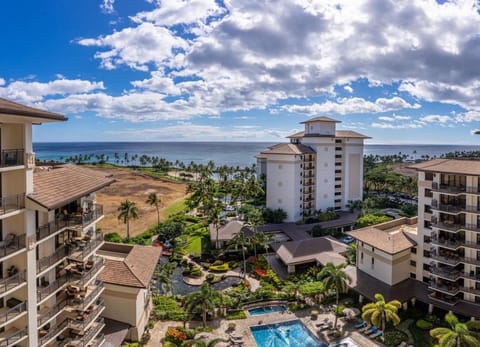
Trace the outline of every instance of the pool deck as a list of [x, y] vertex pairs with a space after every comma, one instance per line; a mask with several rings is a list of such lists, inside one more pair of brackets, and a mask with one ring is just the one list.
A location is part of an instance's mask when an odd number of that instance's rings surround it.
[[[247, 319], [226, 321], [225, 319], [218, 319], [208, 322], [208, 325], [214, 329], [211, 333], [201, 333], [196, 336], [208, 340], [219, 337], [225, 339], [229, 339], [229, 335], [227, 331], [229, 323], [235, 323], [236, 327], [233, 334], [243, 336], [244, 347], [257, 347], [249, 327], [259, 325], [272, 324], [294, 320], [301, 320], [304, 325], [316, 336], [329, 343], [349, 337], [360, 347], [382, 346], [381, 345], [352, 329], [347, 329], [341, 338], [334, 340], [329, 340], [323, 335], [317, 334], [317, 329], [315, 323], [321, 322], [326, 319], [333, 322], [335, 316], [331, 313], [319, 314], [317, 320], [313, 321], [309, 318], [311, 309], [296, 312], [296, 313], [287, 312], [281, 313], [277, 312], [273, 313], [255, 316], [250, 316], [247, 312]], [[154, 328], [151, 331], [151, 340], [145, 345], [148, 347], [155, 347], [159, 346], [166, 332], [169, 327], [179, 327], [183, 326], [183, 322], [169, 321], [161, 321], [156, 323]], [[200, 321], [186, 323], [187, 328], [193, 328], [203, 325]], [[345, 324], [339, 318], [338, 323], [343, 330]], [[226, 347], [230, 343], [219, 343], [217, 347]]]

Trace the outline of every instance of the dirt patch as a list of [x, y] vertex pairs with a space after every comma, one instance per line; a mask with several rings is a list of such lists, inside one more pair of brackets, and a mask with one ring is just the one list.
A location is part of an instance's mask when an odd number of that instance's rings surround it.
[[[132, 237], [144, 231], [157, 222], [157, 216], [156, 209], [145, 202], [149, 193], [156, 192], [161, 200], [161, 207], [164, 208], [184, 197], [186, 190], [186, 185], [182, 183], [176, 183], [167, 181], [149, 176], [141, 172], [130, 169], [116, 169], [96, 168], [92, 168], [112, 175], [116, 182], [98, 192], [97, 193], [97, 203], [104, 205], [104, 219], [98, 223], [98, 227], [102, 229], [105, 233], [116, 232], [123, 236], [126, 236], [126, 228], [124, 224], [117, 219], [119, 204], [127, 199], [135, 202], [139, 210], [139, 219], [132, 221], [130, 228]], [[164, 217], [161, 209], [160, 214], [162, 220]]]
[[392, 165], [392, 170], [397, 173], [406, 176], [417, 177], [417, 170], [408, 167], [410, 166], [414, 164], [415, 163], [398, 163]]

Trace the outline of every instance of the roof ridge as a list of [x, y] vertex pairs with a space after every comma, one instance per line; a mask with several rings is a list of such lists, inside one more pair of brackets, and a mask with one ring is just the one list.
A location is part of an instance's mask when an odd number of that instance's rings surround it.
[[136, 275], [135, 272], [132, 267], [133, 267], [132, 264], [129, 263], [129, 258], [132, 254], [132, 251], [136, 249], [138, 249], [135, 245], [132, 249], [124, 259], [123, 262], [125, 263], [129, 270], [133, 275], [142, 285], [147, 286], [148, 286], [148, 283], [144, 283], [142, 279], [138, 278], [140, 277]]

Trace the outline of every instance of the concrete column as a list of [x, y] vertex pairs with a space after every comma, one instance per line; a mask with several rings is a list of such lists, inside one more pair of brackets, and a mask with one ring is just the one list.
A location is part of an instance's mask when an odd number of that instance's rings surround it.
[[28, 210], [24, 212], [25, 218], [25, 227], [27, 243], [27, 270], [26, 274], [27, 278], [27, 299], [28, 321], [28, 332], [29, 340], [28, 347], [38, 347], [37, 305], [37, 297], [36, 293], [37, 289], [36, 282], [36, 253], [35, 230], [35, 212], [31, 210]]
[[402, 305], [403, 309], [406, 310], [408, 309], [408, 300], [406, 303], [405, 301]]
[[359, 303], [362, 304], [363, 302], [364, 297], [361, 295], [359, 295]]
[[433, 304], [429, 304], [428, 307], [428, 313], [431, 314], [433, 313], [433, 308], [434, 308]]
[[415, 297], [411, 299], [412, 307], [415, 307], [416, 302], [416, 298]]

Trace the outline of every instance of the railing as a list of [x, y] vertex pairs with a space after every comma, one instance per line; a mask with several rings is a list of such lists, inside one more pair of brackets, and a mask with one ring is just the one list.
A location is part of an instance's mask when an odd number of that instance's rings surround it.
[[435, 266], [431, 266], [433, 267], [430, 267], [430, 272], [435, 275], [438, 276], [449, 279], [453, 281], [455, 281], [460, 277], [461, 277], [462, 272], [451, 269], [453, 270], [445, 270]]
[[431, 226], [434, 227], [455, 232], [459, 230], [465, 229], [465, 225], [452, 223], [453, 224], [447, 223], [449, 224], [444, 223], [432, 218]]
[[462, 273], [461, 277], [469, 279], [474, 279], [472, 280], [480, 281], [480, 273], [476, 273], [473, 271], [469, 272], [471, 273]]
[[90, 347], [98, 347], [102, 346], [104, 341], [105, 341], [105, 335], [102, 333], [98, 335], [97, 336], [94, 340], [90, 345]]
[[478, 289], [474, 287], [461, 287], [461, 291], [471, 293], [476, 295], [480, 295], [480, 289]]
[[470, 194], [480, 194], [480, 187], [467, 187], [466, 192]]
[[76, 303], [76, 299], [68, 299], [68, 305], [75, 309], [83, 311], [87, 308], [98, 295], [103, 290], [104, 286], [103, 282], [99, 282], [94, 285], [98, 286], [85, 297], [85, 298], [81, 299], [81, 303]]
[[82, 260], [86, 258], [90, 253], [102, 244], [104, 239], [103, 236], [103, 232], [97, 232], [96, 234], [96, 238], [94, 239], [90, 239], [84, 246], [80, 246], [78, 251], [75, 249], [71, 251], [71, 255], [68, 257], [77, 260]]
[[40, 315], [38, 315], [37, 319], [37, 323], [39, 327], [45, 323], [58, 313], [63, 310], [63, 309], [67, 304], [67, 300], [65, 299], [61, 301], [56, 303], [55, 305], [51, 310], [44, 314]]
[[93, 210], [82, 214], [83, 215], [75, 215], [71, 214], [57, 219], [42, 226], [38, 228], [36, 233], [37, 241], [41, 240], [67, 227], [75, 228], [81, 226], [83, 228], [87, 226], [99, 218], [103, 215], [103, 206], [96, 204], [93, 208]]
[[25, 208], [25, 194], [18, 194], [14, 195], [1, 197], [0, 202], [0, 214], [5, 214], [9, 212]]
[[58, 278], [54, 281], [54, 282], [45, 287], [39, 287], [37, 290], [37, 301], [41, 301], [42, 300], [65, 285], [68, 281], [68, 277], [67, 276], [63, 276]]
[[461, 263], [460, 257], [449, 257], [433, 254], [435, 253], [431, 253], [430, 255], [431, 259], [435, 260], [451, 265], [455, 266], [456, 265], [459, 263]]
[[9, 346], [13, 344], [17, 341], [28, 335], [28, 328], [24, 328], [24, 329], [18, 331], [11, 335], [0, 340], [0, 347], [5, 347]]
[[480, 206], [466, 206], [465, 211], [472, 213], [480, 214]]
[[13, 166], [24, 165], [24, 150], [22, 149], [5, 149], [7, 150], [2, 150], [0, 153], [0, 167], [6, 167]]
[[315, 182], [304, 182], [303, 185], [306, 186], [311, 186], [315, 185]]
[[0, 280], [0, 294], [18, 286], [26, 281], [26, 270], [18, 272], [16, 274]]
[[453, 186], [442, 184], [436, 183], [438, 182], [433, 182], [432, 185], [432, 191], [437, 191], [443, 193], [449, 193], [453, 194], [464, 193], [466, 192], [466, 187], [464, 186]]
[[308, 179], [311, 178], [315, 178], [315, 174], [307, 174], [309, 175], [304, 175], [303, 177]]
[[460, 301], [459, 298], [454, 297], [448, 298], [449, 297], [438, 296], [434, 293], [430, 294], [429, 293], [428, 297], [433, 300], [442, 302], [452, 306], [457, 304]]
[[5, 237], [3, 241], [0, 241], [0, 258], [8, 255], [18, 251], [24, 248], [26, 248], [26, 235], [24, 234], [20, 235], [8, 234]]
[[101, 299], [100, 301], [97, 305], [88, 315], [85, 320], [77, 320], [71, 319], [69, 323], [69, 327], [78, 331], [84, 331], [93, 320], [98, 316], [101, 311], [105, 308], [103, 299], [102, 301]]
[[79, 286], [84, 286], [89, 280], [95, 276], [104, 265], [106, 260], [102, 257], [97, 257], [97, 261], [94, 264], [91, 269], [90, 269], [86, 272], [80, 275], [74, 274], [72, 275], [73, 279], [72, 281], [75, 281], [75, 284]]
[[436, 237], [437, 236], [432, 236], [431, 238], [431, 242], [434, 244], [440, 245], [444, 247], [457, 248], [463, 245], [465, 241], [463, 240], [450, 240], [442, 238]]
[[458, 213], [466, 210], [466, 206], [462, 206], [449, 204], [445, 204], [439, 203], [436, 201], [432, 201], [432, 209], [438, 210], [444, 212], [454, 213]]
[[68, 255], [68, 252], [66, 247], [62, 245], [55, 252], [49, 256], [44, 257], [38, 260], [37, 263], [37, 274], [41, 272], [59, 261], [64, 258]]
[[305, 198], [304, 197], [303, 202], [310, 202], [316, 200], [313, 198]]
[[437, 290], [448, 293], [450, 295], [456, 295], [460, 290], [460, 286], [456, 285], [450, 285], [450, 286], [438, 284], [436, 283], [430, 283], [429, 288], [432, 289]]
[[4, 312], [0, 313], [0, 323], [4, 323], [16, 317], [27, 310], [27, 303], [28, 302], [24, 301], [11, 308]]
[[478, 266], [480, 266], [480, 259], [467, 257], [463, 257], [461, 261], [461, 262]]
[[60, 346], [64, 346], [69, 345], [67, 346], [84, 347], [89, 346], [90, 342], [91, 341], [100, 334], [101, 331], [104, 327], [105, 326], [103, 317], [101, 318], [96, 321], [95, 322], [82, 337], [74, 338], [70, 338], [64, 341], [60, 344]]
[[478, 225], [472, 224], [467, 223], [464, 228], [465, 229], [470, 231], [479, 232], [480, 232], [480, 227]]
[[53, 328], [54, 329], [49, 330], [47, 334], [42, 337], [39, 338], [40, 344], [42, 346], [44, 345], [53, 338], [67, 328], [69, 322], [68, 318], [61, 323]]

